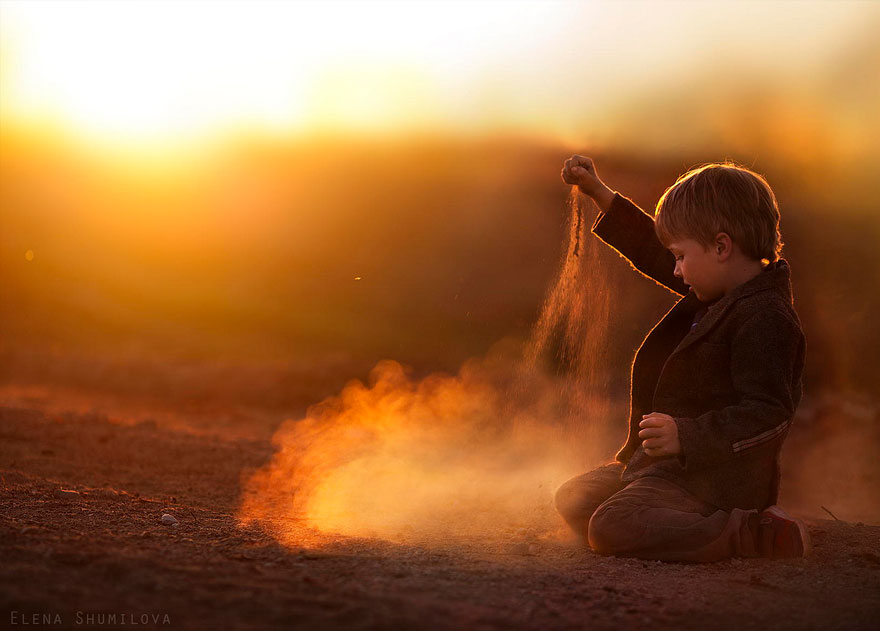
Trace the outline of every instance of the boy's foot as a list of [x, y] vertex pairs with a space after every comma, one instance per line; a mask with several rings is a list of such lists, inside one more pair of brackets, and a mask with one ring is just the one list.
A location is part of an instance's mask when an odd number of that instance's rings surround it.
[[756, 550], [762, 557], [775, 558], [788, 558], [808, 556], [811, 552], [811, 543], [810, 536], [805, 525], [801, 520], [791, 517], [776, 504], [753, 516], [754, 520], [749, 524], [755, 537]]

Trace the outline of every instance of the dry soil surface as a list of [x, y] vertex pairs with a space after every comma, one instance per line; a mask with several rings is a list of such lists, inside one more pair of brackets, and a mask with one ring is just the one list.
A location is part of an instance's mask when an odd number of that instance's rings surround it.
[[[870, 629], [880, 618], [880, 527], [829, 520], [810, 521], [815, 553], [808, 559], [778, 560], [750, 559], [695, 565], [606, 558], [567, 544], [528, 539], [454, 543], [433, 547], [341, 538], [304, 538], [302, 547], [285, 548], [258, 527], [240, 528], [234, 519], [243, 475], [266, 462], [272, 454], [271, 427], [232, 433], [236, 420], [227, 418], [221, 435], [196, 412], [178, 414], [176, 423], [99, 410], [91, 411], [4, 396], [0, 408], [0, 624], [54, 628], [303, 629], [793, 629]], [[162, 524], [163, 514], [174, 515], [177, 525]]]

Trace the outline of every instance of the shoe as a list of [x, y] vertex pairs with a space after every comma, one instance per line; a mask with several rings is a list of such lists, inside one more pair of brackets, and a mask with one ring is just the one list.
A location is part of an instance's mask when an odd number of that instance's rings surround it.
[[792, 558], [809, 556], [812, 551], [810, 535], [805, 525], [801, 520], [791, 517], [777, 505], [773, 505], [754, 516], [752, 532], [755, 536], [756, 549], [762, 557], [775, 558]]

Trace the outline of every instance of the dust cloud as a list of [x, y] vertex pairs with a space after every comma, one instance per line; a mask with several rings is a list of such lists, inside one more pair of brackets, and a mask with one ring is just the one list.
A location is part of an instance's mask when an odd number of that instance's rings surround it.
[[568, 202], [569, 239], [559, 272], [528, 342], [500, 341], [484, 357], [467, 360], [455, 375], [436, 373], [420, 379], [396, 361], [384, 360], [375, 366], [366, 384], [353, 380], [338, 394], [310, 407], [303, 419], [287, 419], [272, 438], [277, 450], [273, 459], [245, 481], [239, 520], [244, 524], [259, 522], [289, 546], [300, 543], [305, 532], [423, 542], [462, 539], [496, 539], [525, 531], [537, 536], [552, 536], [561, 526], [553, 505], [554, 490], [568, 478], [602, 462], [610, 450], [593, 420], [605, 416], [612, 406], [606, 395], [607, 377], [603, 365], [607, 352], [609, 289], [598, 266], [598, 240], [589, 237], [588, 222], [596, 209], [573, 187]]

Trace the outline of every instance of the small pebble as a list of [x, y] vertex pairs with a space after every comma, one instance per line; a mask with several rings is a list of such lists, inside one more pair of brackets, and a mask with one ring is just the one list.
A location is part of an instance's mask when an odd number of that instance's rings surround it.
[[166, 525], [174, 526], [178, 524], [178, 520], [172, 515], [166, 513], [161, 516], [161, 522]]
[[55, 497], [59, 499], [69, 500], [80, 499], [80, 495], [77, 491], [60, 489], [56, 489], [54, 493]]

